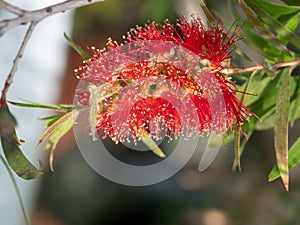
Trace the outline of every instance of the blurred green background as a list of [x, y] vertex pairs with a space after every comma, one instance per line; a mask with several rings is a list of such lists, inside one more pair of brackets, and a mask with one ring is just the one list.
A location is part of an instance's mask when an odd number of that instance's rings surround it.
[[[35, 210], [33, 214], [34, 224], [69, 225], [114, 225], [121, 224], [144, 225], [184, 225], [263, 225], [267, 224], [282, 225], [293, 225], [300, 224], [300, 181], [297, 167], [291, 171], [291, 181], [290, 192], [286, 193], [280, 180], [271, 183], [267, 182], [267, 175], [275, 163], [272, 131], [258, 131], [250, 139], [242, 157], [242, 172], [232, 172], [231, 168], [234, 155], [233, 144], [225, 145], [214, 163], [205, 171], [200, 173], [197, 169], [197, 158], [175, 176], [162, 183], [144, 187], [133, 187], [116, 184], [104, 179], [90, 168], [84, 160], [76, 146], [71, 134], [58, 149], [59, 154], [55, 162], [55, 173], [49, 172], [44, 176], [40, 186]], [[122, 36], [131, 28], [154, 20], [160, 22], [167, 18], [174, 21], [181, 12], [180, 7], [185, 4], [191, 4], [192, 1], [158, 0], [108, 0], [108, 1], [79, 9], [75, 12], [72, 39], [82, 46], [95, 46], [100, 48], [104, 47], [108, 36], [118, 41], [122, 41]], [[60, 101], [64, 103], [72, 103], [73, 96], [77, 83], [73, 69], [82, 63], [80, 57], [70, 48], [68, 62]], [[215, 10], [224, 16], [228, 16], [224, 1], [207, 0], [208, 7]], [[290, 131], [290, 140], [292, 144], [299, 135], [300, 125], [299, 121]]]

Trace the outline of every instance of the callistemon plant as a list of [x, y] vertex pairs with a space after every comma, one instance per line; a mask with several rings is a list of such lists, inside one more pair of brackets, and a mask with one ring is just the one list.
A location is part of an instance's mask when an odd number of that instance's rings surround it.
[[[119, 177], [124, 185], [124, 177], [131, 174], [137, 182], [135, 173], [137, 167], [121, 163], [108, 155], [106, 151], [97, 151], [102, 142], [89, 142], [98, 138], [110, 138], [116, 143], [120, 142], [133, 149], [142, 150], [150, 149], [160, 157], [166, 156], [158, 147], [163, 140], [179, 139], [167, 158], [159, 161], [158, 171], [164, 171], [168, 173], [170, 166], [178, 168], [177, 159], [187, 162], [196, 149], [199, 137], [208, 137], [198, 168], [203, 171], [212, 162], [223, 143], [223, 138], [227, 135], [226, 142], [234, 139], [235, 149], [235, 156], [233, 168], [240, 168], [240, 158], [248, 139], [241, 140], [241, 133], [250, 138], [256, 129], [274, 129], [274, 146], [277, 164], [269, 174], [268, 178], [270, 182], [281, 176], [287, 191], [289, 183], [289, 170], [300, 162], [300, 137], [291, 147], [289, 141], [289, 130], [300, 116], [300, 78], [299, 73], [300, 57], [299, 53], [300, 39], [296, 32], [299, 27], [300, 9], [289, 1], [277, 4], [259, 0], [254, 1], [244, 0], [234, 1], [234, 6], [229, 8], [236, 21], [227, 32], [221, 21], [217, 22], [206, 6], [203, 0], [198, 1], [210, 25], [206, 26], [196, 16], [187, 19], [181, 16], [174, 24], [167, 20], [163, 24], [153, 23], [131, 29], [121, 44], [108, 38], [107, 47], [101, 50], [91, 46], [92, 58], [75, 43], [65, 35], [67, 41], [85, 60], [82, 66], [77, 67], [75, 71], [80, 81], [77, 87], [73, 105], [42, 104], [30, 101], [26, 102], [8, 101], [7, 95], [15, 76], [20, 60], [36, 26], [45, 17], [40, 15], [44, 13], [48, 16], [96, 1], [74, 1], [70, 0], [46, 9], [30, 11], [24, 10], [3, 1], [4, 9], [18, 17], [3, 19], [0, 30], [4, 33], [16, 26], [31, 22], [27, 30], [3, 87], [0, 104], [0, 135], [3, 152], [11, 168], [23, 179], [33, 179], [43, 174], [42, 168], [36, 168], [23, 154], [20, 146], [23, 142], [16, 135], [16, 120], [9, 107], [9, 103], [18, 106], [55, 110], [57, 114], [43, 118], [47, 128], [38, 141], [36, 147], [45, 142], [45, 148], [50, 150], [50, 167], [53, 171], [54, 152], [60, 140], [72, 127], [79, 148], [88, 157], [92, 156], [91, 163], [101, 175], [110, 179], [106, 174], [107, 165], [111, 165], [112, 171]], [[255, 57], [248, 56], [240, 49], [233, 47], [239, 40], [264, 59], [261, 65]], [[242, 68], [231, 64], [233, 50], [254, 65]], [[123, 175], [115, 171], [116, 164], [121, 165]], [[152, 173], [148, 171], [140, 174], [154, 174], [156, 180], [158, 172]], [[239, 83], [235, 83], [231, 76], [238, 76]], [[95, 164], [95, 157], [104, 161]], [[149, 186], [151, 179], [143, 177]], [[246, 37], [240, 40], [239, 33]], [[250, 92], [255, 98], [245, 95]], [[126, 144], [132, 141], [136, 146]], [[250, 112], [246, 105], [256, 113]], [[95, 153], [104, 154], [96, 157]], [[233, 2], [228, 1], [231, 7]], [[189, 139], [188, 144], [184, 139]]]
[[199, 18], [192, 18], [190, 23], [183, 16], [173, 25], [167, 20], [162, 24], [152, 23], [131, 30], [124, 38], [124, 44], [108, 39], [107, 48], [102, 50], [91, 48], [95, 56], [85, 61], [83, 65], [75, 69], [76, 74], [81, 80], [86, 82], [86, 87], [77, 91], [77, 99], [80, 104], [90, 106], [90, 122], [93, 135], [97, 134], [104, 138], [109, 137], [117, 143], [132, 140], [136, 142], [142, 140], [160, 156], [165, 156], [151, 140], [160, 139], [165, 136], [170, 140], [183, 136], [187, 139], [195, 136], [208, 134], [213, 131], [222, 136], [234, 126], [242, 130], [241, 126], [244, 120], [249, 118], [252, 114], [236, 95], [237, 90], [230, 77], [221, 72], [230, 64], [232, 45], [239, 40], [237, 27], [227, 33], [220, 22], [214, 27], [205, 27]]

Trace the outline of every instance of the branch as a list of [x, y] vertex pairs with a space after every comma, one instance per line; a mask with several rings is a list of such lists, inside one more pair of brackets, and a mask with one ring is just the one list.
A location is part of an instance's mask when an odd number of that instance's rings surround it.
[[30, 39], [34, 29], [36, 25], [36, 22], [32, 22], [29, 27], [25, 35], [20, 47], [16, 56], [13, 62], [13, 65], [9, 74], [6, 80], [4, 87], [2, 91], [2, 94], [0, 102], [1, 104], [5, 102], [6, 100], [6, 95], [9, 88], [13, 81], [14, 75], [18, 67], [20, 60], [22, 57], [25, 49]]
[[26, 11], [13, 6], [2, 0], [0, 0], [0, 5], [4, 6], [4, 9], [13, 13], [19, 15], [19, 17], [10, 19], [2, 20], [0, 23], [0, 37], [6, 32], [10, 29], [11, 29], [19, 25], [23, 25], [31, 22], [35, 22], [37, 23], [48, 17], [58, 13], [64, 12], [73, 9], [92, 4], [97, 2], [101, 2], [105, 0], [71, 0], [60, 3], [50, 6], [38, 10], [30, 11]]
[[16, 56], [13, 62], [13, 65], [9, 74], [5, 82], [0, 101], [0, 104], [4, 104], [6, 101], [6, 96], [9, 89], [12, 83], [20, 61], [23, 55], [25, 49], [29, 41], [34, 30], [36, 25], [44, 19], [50, 16], [73, 9], [92, 4], [97, 2], [101, 2], [105, 0], [70, 0], [57, 4], [53, 5], [37, 10], [30, 11], [24, 10], [10, 4], [3, 0], [0, 0], [0, 7], [18, 16], [17, 18], [7, 19], [0, 21], [0, 38], [4, 34], [9, 30], [19, 25], [24, 25], [30, 22], [30, 25], [26, 33]]
[[19, 16], [23, 16], [24, 15], [26, 11], [10, 4], [4, 1], [0, 0], [0, 7], [7, 10], [8, 11]]
[[[247, 72], [261, 71], [267, 69], [262, 65], [256, 65], [256, 66], [240, 68], [233, 68], [223, 69], [221, 72], [228, 75], [231, 74], [239, 74]], [[278, 68], [289, 67], [294, 68], [300, 65], [300, 59], [296, 59], [296, 60], [289, 62], [281, 62], [273, 65], [273, 67], [277, 69]]]

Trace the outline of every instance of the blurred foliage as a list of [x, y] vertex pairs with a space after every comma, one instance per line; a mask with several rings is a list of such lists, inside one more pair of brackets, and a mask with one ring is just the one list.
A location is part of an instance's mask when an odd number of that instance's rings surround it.
[[[274, 128], [274, 141], [277, 164], [268, 176], [270, 181], [281, 176], [287, 190], [288, 188], [288, 170], [298, 164], [300, 160], [300, 148], [296, 148], [298, 140], [292, 147], [293, 151], [288, 152], [288, 127], [292, 127], [294, 123], [300, 116], [300, 94], [299, 90], [300, 82], [299, 77], [300, 53], [300, 38], [298, 35], [300, 16], [300, 7], [292, 1], [282, 1], [290, 5], [286, 5], [263, 0], [241, 0], [235, 1], [227, 0], [227, 7], [238, 26], [242, 27], [240, 35], [244, 37], [241, 41], [247, 46], [256, 52], [256, 57], [250, 57], [243, 51], [237, 47], [236, 54], [245, 61], [249, 61], [254, 65], [262, 65], [259, 69], [254, 66], [251, 71], [232, 75], [240, 91], [249, 94], [239, 94], [243, 101], [259, 118], [252, 117], [249, 122], [244, 124], [243, 128], [248, 136], [240, 143], [240, 134], [235, 134], [236, 155], [234, 164], [234, 168], [237, 166], [248, 139], [253, 134], [255, 130], [268, 130]], [[257, 63], [257, 57], [263, 59], [262, 63]], [[233, 140], [233, 135], [229, 135], [228, 141]], [[231, 22], [226, 22], [227, 26], [231, 26]], [[218, 17], [223, 16], [216, 13]], [[227, 19], [229, 15], [224, 15]]]
[[[247, 92], [256, 95], [254, 102], [245, 102], [249, 107], [260, 119], [260, 121], [255, 118], [251, 118], [249, 123], [245, 124], [245, 130], [248, 134], [248, 138], [253, 134], [253, 130], [258, 128], [259, 130], [274, 128], [274, 139], [278, 170], [274, 169], [270, 177], [271, 181], [275, 175], [274, 170], [278, 171], [277, 178], [280, 174], [287, 189], [288, 183], [288, 125], [292, 126], [295, 120], [300, 117], [299, 102], [300, 97], [299, 92], [299, 70], [295, 70], [299, 67], [300, 37], [294, 32], [299, 26], [300, 7], [275, 4], [262, 0], [239, 0], [239, 6], [243, 13], [238, 12], [238, 6], [228, 1], [229, 8], [236, 20], [236, 23], [240, 26], [244, 25], [242, 29], [242, 33], [245, 37], [243, 42], [264, 57], [263, 69], [259, 71], [255, 69], [251, 72], [241, 74], [245, 79], [245, 84], [241, 86], [241, 90], [245, 90], [245, 85], [247, 84]], [[300, 149], [298, 149], [297, 157], [293, 157], [292, 164], [290, 160], [290, 167], [295, 166], [300, 160]], [[248, 23], [244, 23], [246, 17]], [[255, 59], [251, 60], [255, 63]]]
[[126, 34], [130, 27], [134, 27], [138, 24], [141, 25], [146, 23], [149, 21], [154, 21], [161, 22], [168, 17], [172, 21], [174, 21], [176, 17], [174, 5], [174, 0], [166, 0], [162, 1], [158, 0], [131, 0], [127, 1], [119, 0], [110, 0], [88, 7], [86, 7], [76, 11], [74, 23], [76, 28], [73, 35], [75, 39], [79, 39], [87, 33], [91, 35], [94, 34], [99, 36], [99, 31], [112, 35], [114, 39], [121, 41], [120, 33]]

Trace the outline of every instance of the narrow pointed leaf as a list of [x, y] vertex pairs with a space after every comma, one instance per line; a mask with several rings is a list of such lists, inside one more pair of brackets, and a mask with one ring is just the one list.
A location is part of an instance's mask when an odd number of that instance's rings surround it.
[[292, 99], [290, 109], [290, 122], [291, 126], [293, 126], [295, 121], [299, 116], [300, 110], [300, 79], [299, 77], [295, 77], [296, 83], [297, 87], [296, 85], [295, 91], [292, 96]]
[[44, 104], [33, 102], [28, 101], [28, 103], [23, 103], [19, 102], [7, 101], [11, 104], [21, 107], [36, 108], [47, 109], [61, 111], [69, 111], [73, 109], [73, 106], [71, 105], [62, 105], [48, 104]]
[[262, 78], [264, 74], [263, 72], [258, 72], [260, 73], [251, 73], [250, 78], [249, 76], [247, 80], [241, 87], [240, 85], [239, 89], [241, 92], [241, 94], [237, 95], [240, 97], [238, 98], [243, 98], [243, 102], [245, 105], [249, 105], [258, 100], [261, 93], [265, 87], [268, 83], [269, 79], [262, 79]]
[[85, 60], [89, 59], [90, 57], [83, 49], [68, 37], [66, 33], [64, 33], [64, 36], [69, 45]]
[[250, 105], [249, 104], [249, 109], [252, 111], [257, 113], [259, 117], [264, 114], [268, 111], [275, 107], [277, 100], [277, 96], [278, 96], [281, 79], [281, 72], [276, 75], [276, 76], [273, 80], [269, 77], [265, 77], [261, 83], [266, 82], [266, 85], [262, 92], [260, 92], [259, 98], [255, 102]]
[[[235, 153], [235, 157], [232, 169], [235, 170], [237, 167], [240, 172], [241, 170], [241, 165], [240, 161], [241, 153], [240, 136], [241, 128], [240, 126], [236, 126], [234, 130], [234, 141]], [[241, 97], [241, 104], [245, 104], [245, 97], [246, 97], [245, 93], [248, 93], [252, 83], [254, 77], [260, 77], [255, 75], [258, 73], [255, 71], [253, 72], [252, 72], [244, 87], [242, 96]], [[240, 112], [240, 109], [239, 110]]]
[[48, 141], [45, 147], [46, 150], [51, 148], [54, 149], [57, 145], [59, 141], [72, 127], [78, 115], [78, 111], [74, 111], [70, 113], [74, 113], [72, 115], [68, 114], [66, 114], [64, 120], [60, 120], [64, 122], [58, 124], [58, 126], [57, 127], [49, 137]]
[[[296, 166], [300, 161], [300, 138], [298, 138], [296, 142], [292, 145], [288, 153], [288, 165], [289, 169], [290, 169]], [[278, 168], [278, 166], [274, 166], [270, 173], [269, 172], [268, 179], [270, 181], [272, 181], [280, 177], [280, 172]]]
[[280, 89], [277, 101], [276, 107], [274, 127], [274, 135], [275, 151], [276, 155], [277, 163], [284, 186], [288, 190], [289, 181], [288, 166], [288, 126], [289, 114], [290, 92], [290, 74], [288, 69], [284, 69], [282, 72], [281, 77]]
[[[282, 52], [278, 50], [279, 49], [272, 45], [272, 43], [266, 40], [260, 36], [254, 31], [253, 26], [250, 22], [245, 24], [245, 20], [239, 14], [236, 9], [231, 2], [232, 1], [228, 1], [228, 5], [229, 9], [233, 15], [236, 19], [237, 25], [238, 23], [241, 27], [243, 25], [242, 33], [246, 38], [242, 40], [246, 45], [269, 60], [275, 62], [278, 57], [283, 57]], [[286, 57], [290, 58], [291, 61], [293, 59], [287, 56]]]
[[49, 138], [45, 147], [46, 151], [47, 149], [51, 149], [50, 158], [50, 167], [53, 172], [53, 163], [55, 150], [57, 145], [63, 136], [66, 135], [73, 126], [74, 122], [76, 119], [78, 115], [78, 111], [72, 111], [71, 114], [66, 114], [64, 119], [62, 120], [63, 122], [59, 124], [49, 137]]
[[[279, 36], [281, 41], [282, 41], [282, 38], [291, 43], [295, 46], [297, 47], [300, 46], [300, 37], [288, 29], [276, 19], [269, 14], [265, 11], [252, 0], [245, 0], [248, 6], [250, 6], [252, 10], [254, 10], [257, 15], [261, 18], [261, 20], [265, 22], [269, 27], [273, 29], [277, 32]], [[259, 0], [260, 3], [261, 0]], [[300, 11], [300, 9], [297, 10]]]
[[209, 22], [214, 26], [218, 25], [217, 24], [217, 22], [207, 7], [204, 1], [205, 0], [198, 0], [199, 3]]
[[[250, 119], [249, 123], [247, 123], [247, 124], [249, 128], [246, 128], [244, 125], [243, 128], [245, 130], [247, 138], [244, 138], [240, 145], [240, 147], [239, 152], [240, 158], [243, 153], [247, 143], [250, 138], [254, 132], [261, 123], [261, 121], [263, 121], [271, 115], [273, 115], [275, 111], [276, 110], [272, 109], [271, 110], [264, 112], [263, 113], [259, 115], [260, 120], [256, 119]], [[233, 164], [233, 169], [236, 169], [238, 165], [238, 157], [236, 157]], [[234, 141], [234, 138], [233, 139]]]
[[280, 0], [282, 1], [289, 5], [291, 5], [300, 6], [300, 4], [299, 0]]
[[264, 38], [269, 41], [283, 53], [288, 56], [292, 56], [291, 55], [289, 51], [285, 45], [281, 43], [281, 41], [266, 27], [265, 26], [257, 17], [257, 15], [248, 7], [244, 1], [245, 0], [239, 0], [241, 7], [249, 21], [251, 22], [256, 29], [262, 36]]
[[277, 58], [281, 57], [282, 53], [276, 48], [268, 41], [264, 39], [249, 28], [250, 26], [251, 25], [247, 26], [244, 27], [243, 31], [242, 31], [247, 38], [243, 40], [244, 43], [255, 51], [271, 61], [275, 62]]
[[59, 118], [62, 116], [63, 116], [63, 114], [59, 114], [57, 115], [53, 115], [41, 118], [40, 119], [40, 120], [45, 121], [50, 121], [54, 119]]
[[247, 54], [246, 53], [246, 52], [242, 50], [236, 45], [235, 46], [235, 51], [234, 49], [235, 53], [236, 53], [241, 56], [245, 58], [247, 60], [251, 62], [252, 62], [256, 63], [257, 62], [253, 60], [255, 59], [253, 59]]
[[234, 131], [234, 149], [235, 149], [234, 153], [235, 159], [234, 157], [234, 162], [232, 168], [234, 170], [239, 169], [237, 170], [241, 171], [241, 164], [240, 160], [241, 156], [241, 152], [240, 137], [240, 128], [238, 127], [236, 127]]
[[142, 132], [141, 138], [144, 143], [153, 153], [162, 158], [166, 157], [164, 153], [162, 151], [152, 139], [148, 133], [144, 130], [140, 131]]
[[282, 5], [280, 5], [262, 0], [251, 0], [254, 2], [263, 10], [267, 12], [272, 16], [276, 18], [279, 18], [280, 16], [292, 14], [299, 12], [300, 12], [300, 6]]
[[295, 15], [288, 21], [287, 22], [285, 26], [286, 26], [286, 28], [294, 32], [299, 24], [300, 18], [300, 13], [298, 13]]
[[14, 117], [9, 110], [7, 104], [5, 104], [0, 106], [0, 130], [1, 140], [3, 151], [8, 162], [8, 163], [15, 173], [22, 178], [27, 180], [36, 178], [42, 175], [43, 171], [38, 169], [28, 161], [28, 160], [24, 155], [19, 147], [21, 143], [17, 136], [15, 131], [16, 121]]
[[63, 114], [57, 114], [59, 115], [48, 116], [50, 117], [41, 118], [41, 120], [45, 120], [48, 121], [45, 126], [45, 127], [49, 127], [62, 117], [65, 115]]
[[48, 138], [61, 126], [65, 123], [68, 123], [71, 119], [72, 121], [75, 114], [76, 116], [76, 110], [68, 112], [64, 115], [48, 128], [44, 133], [37, 143], [35, 147], [37, 147], [36, 148]]

